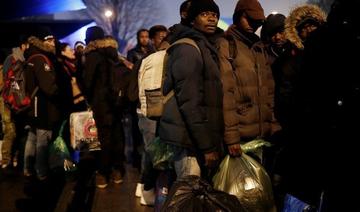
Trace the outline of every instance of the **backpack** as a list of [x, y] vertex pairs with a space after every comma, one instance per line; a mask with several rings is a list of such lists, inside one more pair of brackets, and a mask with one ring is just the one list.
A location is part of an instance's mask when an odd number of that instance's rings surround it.
[[116, 61], [115, 61], [111, 59], [107, 59], [107, 62], [109, 66], [110, 80], [110, 87], [111, 95], [113, 99], [114, 105], [120, 107], [124, 106], [126, 100], [125, 99], [127, 95], [126, 94], [126, 78], [130, 71], [120, 59]]
[[4, 86], [2, 92], [2, 96], [5, 104], [9, 109], [17, 114], [28, 109], [31, 105], [31, 101], [34, 97], [39, 88], [38, 85], [30, 95], [26, 92], [26, 83], [25, 72], [28, 66], [28, 63], [33, 59], [37, 57], [42, 57], [50, 67], [51, 63], [45, 55], [41, 54], [36, 54], [29, 57], [27, 61], [24, 62], [22, 61], [12, 59], [10, 67], [5, 74], [4, 79]]
[[140, 111], [143, 115], [151, 119], [157, 120], [162, 114], [164, 106], [169, 99], [174, 95], [174, 91], [169, 92], [166, 96], [163, 96], [163, 89], [162, 89], [166, 71], [166, 67], [167, 61], [169, 55], [167, 50], [176, 45], [184, 43], [193, 46], [201, 53], [201, 52], [195, 41], [189, 38], [182, 38], [175, 42], [165, 50], [158, 51], [148, 56], [142, 60], [138, 75], [139, 94], [139, 98], [141, 106]]

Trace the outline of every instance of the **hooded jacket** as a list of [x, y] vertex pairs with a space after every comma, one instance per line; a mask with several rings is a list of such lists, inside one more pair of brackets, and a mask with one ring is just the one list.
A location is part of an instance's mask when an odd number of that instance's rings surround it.
[[279, 57], [275, 61], [272, 66], [276, 84], [275, 99], [276, 104], [275, 109], [276, 118], [278, 119], [283, 128], [287, 128], [292, 121], [294, 115], [297, 113], [295, 108], [297, 107], [294, 102], [294, 91], [297, 86], [298, 77], [301, 70], [301, 64], [303, 60], [303, 51], [305, 42], [300, 38], [296, 27], [305, 19], [312, 18], [310, 19], [317, 20], [321, 25], [325, 20], [325, 14], [320, 8], [314, 5], [304, 5], [296, 8], [292, 11], [285, 21], [285, 36], [288, 41], [285, 52]]
[[325, 22], [326, 18], [326, 16], [324, 12], [317, 6], [308, 4], [303, 6], [298, 7], [293, 10], [285, 21], [285, 35], [287, 39], [299, 49], [303, 49], [304, 47], [302, 39], [301, 39], [297, 30], [297, 26], [304, 20], [308, 18], [311, 18], [315, 20], [320, 23], [321, 23]]
[[113, 114], [114, 100], [112, 96], [110, 65], [112, 63], [108, 60], [111, 60], [115, 62], [119, 60], [117, 51], [118, 45], [114, 39], [108, 38], [91, 41], [84, 51], [85, 58], [85, 62], [83, 76], [83, 81], [84, 93], [89, 103], [93, 110], [97, 125], [107, 125], [111, 124], [113, 120], [112, 116]]
[[56, 81], [55, 64], [56, 60], [55, 55], [55, 48], [52, 46], [44, 44], [43, 41], [35, 37], [30, 37], [28, 40], [30, 46], [26, 53], [26, 59], [36, 54], [43, 54], [50, 60], [50, 64], [42, 57], [38, 56], [28, 61], [25, 72], [26, 82], [26, 90], [29, 96], [35, 89], [38, 85], [39, 89], [32, 101], [32, 108], [29, 114], [33, 121], [34, 127], [42, 129], [52, 130], [57, 125], [60, 120], [59, 101], [58, 95], [59, 91]]
[[203, 34], [186, 26], [180, 24], [174, 26], [172, 35], [169, 39], [170, 44], [181, 38], [189, 38], [194, 40], [200, 49], [201, 53], [194, 47], [187, 44], [182, 44], [176, 45], [168, 50], [169, 56], [166, 68], [166, 75], [163, 90], [164, 95], [168, 94], [172, 89], [176, 93], [165, 105], [159, 128], [159, 134], [162, 141], [194, 151], [199, 151], [203, 153], [210, 152], [216, 150], [221, 146], [223, 138], [222, 92], [222, 87], [220, 77], [220, 73], [217, 61], [217, 51]]
[[[272, 73], [268, 63], [267, 56], [263, 46], [256, 42], [260, 40], [256, 35], [246, 36], [238, 30], [233, 24], [226, 33], [226, 36], [231, 36], [235, 43], [236, 55], [230, 55], [229, 45], [229, 41], [224, 37], [218, 40], [220, 67], [224, 94], [223, 105], [225, 129], [224, 139], [226, 144], [244, 143], [249, 141], [258, 137], [262, 138], [270, 135], [280, 129], [273, 115], [274, 97], [274, 83]], [[231, 64], [229, 58], [235, 56]]]

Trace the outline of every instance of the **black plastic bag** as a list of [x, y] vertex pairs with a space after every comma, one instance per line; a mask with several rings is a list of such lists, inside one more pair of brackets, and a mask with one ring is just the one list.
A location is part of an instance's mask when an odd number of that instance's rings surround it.
[[211, 185], [197, 176], [187, 176], [179, 180], [174, 183], [171, 189], [167, 199], [161, 211], [164, 212], [190, 212], [194, 211], [199, 212], [243, 212], [244, 210], [237, 198], [224, 192], [213, 189]]

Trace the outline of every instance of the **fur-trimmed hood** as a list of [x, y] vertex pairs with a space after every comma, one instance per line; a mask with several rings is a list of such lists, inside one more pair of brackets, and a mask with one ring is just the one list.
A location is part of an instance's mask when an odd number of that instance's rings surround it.
[[318, 6], [310, 4], [298, 7], [291, 11], [290, 15], [286, 18], [285, 23], [285, 34], [286, 38], [298, 48], [303, 49], [304, 47], [302, 39], [299, 36], [296, 26], [303, 20], [310, 17], [316, 20], [320, 23], [324, 23], [326, 20], [326, 16], [325, 12], [321, 10]]
[[101, 39], [93, 41], [90, 42], [86, 47], [84, 51], [85, 54], [87, 54], [98, 49], [105, 49], [110, 47], [111, 48], [118, 49], [118, 45], [117, 41], [111, 38], [104, 38], [106, 39]]
[[29, 44], [34, 46], [41, 50], [42, 51], [47, 52], [45, 53], [50, 53], [55, 55], [55, 47], [44, 43], [43, 41], [36, 37], [32, 36], [28, 38], [28, 40]]

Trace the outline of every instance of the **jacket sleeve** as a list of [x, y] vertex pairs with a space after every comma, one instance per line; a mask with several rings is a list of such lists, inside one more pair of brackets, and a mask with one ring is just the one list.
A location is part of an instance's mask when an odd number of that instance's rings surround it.
[[95, 53], [89, 53], [86, 57], [84, 66], [83, 75], [82, 77], [85, 96], [89, 97], [89, 94], [91, 90], [91, 87], [94, 86], [93, 84], [96, 72], [96, 70], [98, 67], [98, 62], [100, 61], [98, 57], [99, 57], [99, 55]]
[[35, 75], [38, 83], [39, 88], [45, 95], [49, 97], [53, 97], [57, 95], [59, 91], [56, 80], [56, 74], [54, 68], [55, 67], [52, 67], [48, 64], [47, 63], [44, 58], [39, 57], [33, 60], [34, 68]]
[[196, 48], [186, 44], [180, 44], [174, 48], [169, 57], [169, 67], [171, 71], [171, 75], [174, 85], [174, 89], [175, 95], [180, 112], [189, 134], [195, 146], [204, 152], [213, 152], [216, 146], [212, 142], [210, 130], [207, 126], [207, 112], [204, 103], [204, 89], [203, 66], [202, 57]]
[[224, 94], [223, 99], [223, 104], [224, 126], [224, 142], [229, 145], [232, 144], [240, 143], [240, 139], [241, 135], [240, 136], [239, 126], [240, 118], [237, 112], [237, 104], [236, 99], [237, 89], [238, 89], [232, 66], [229, 60], [228, 61], [229, 55], [229, 42], [225, 39], [220, 39], [217, 43], [220, 67], [221, 75], [221, 79], [223, 86], [223, 90]]
[[132, 63], [134, 63], [135, 59], [134, 56], [135, 58], [135, 52], [133, 49], [129, 51], [127, 55], [127, 60], [131, 62]]

